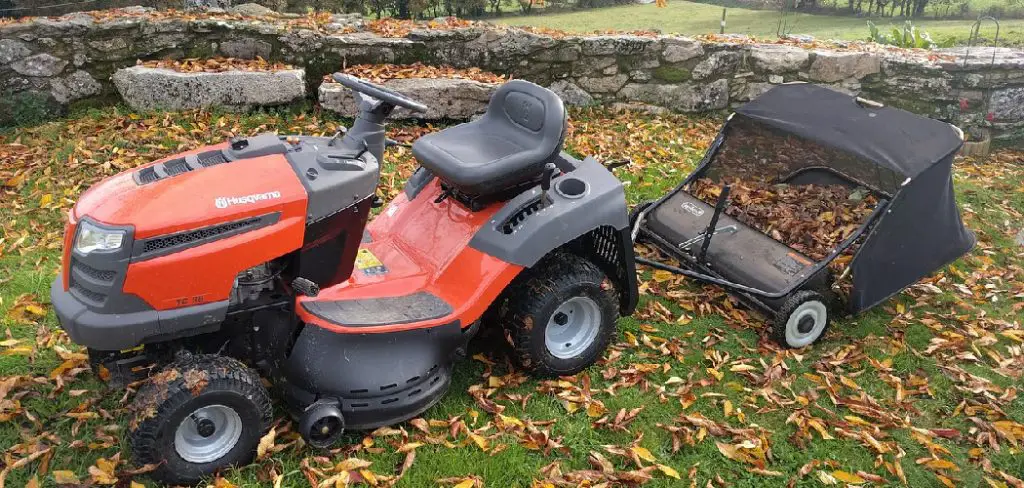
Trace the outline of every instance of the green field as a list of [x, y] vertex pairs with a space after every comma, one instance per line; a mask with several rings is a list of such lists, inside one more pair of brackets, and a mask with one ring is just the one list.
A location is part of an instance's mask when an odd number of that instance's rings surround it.
[[[283, 412], [278, 410], [273, 452], [257, 464], [228, 471], [210, 484], [218, 488], [285, 486], [343, 486], [338, 477], [411, 487], [560, 487], [632, 480], [645, 486], [749, 487], [814, 486], [1020, 486], [1024, 465], [1024, 404], [1018, 396], [1024, 371], [1024, 253], [1013, 241], [1022, 221], [1024, 168], [1021, 153], [1002, 153], [988, 161], [958, 164], [955, 181], [965, 220], [979, 238], [976, 251], [863, 316], [838, 320], [819, 345], [797, 351], [780, 351], [764, 336], [764, 322], [714, 287], [703, 287], [678, 277], [642, 274], [641, 303], [635, 316], [619, 321], [619, 331], [605, 359], [582, 375], [544, 382], [518, 374], [507, 365], [500, 342], [477, 342], [474, 358], [457, 365], [453, 389], [418, 422], [372, 433], [352, 433], [330, 453], [303, 447]], [[202, 112], [137, 114], [123, 108], [109, 108], [0, 135], [0, 420], [0, 486], [87, 485], [92, 482], [152, 483], [129, 472], [126, 406], [133, 396], [104, 386], [86, 367], [84, 353], [59, 330], [47, 294], [59, 266], [63, 215], [88, 185], [106, 176], [179, 151], [267, 130], [320, 135], [350, 122], [310, 112], [269, 112], [244, 115]], [[720, 121], [675, 115], [644, 116], [589, 109], [573, 111], [568, 151], [610, 160], [629, 156], [634, 164], [615, 171], [626, 183], [630, 204], [664, 193], [692, 169], [715, 134]], [[382, 177], [382, 198], [393, 198], [414, 166], [408, 149], [389, 149]], [[362, 471], [349, 469], [359, 464], [350, 457], [372, 463]]]
[[[510, 24], [545, 27], [580, 32], [600, 30], [644, 30], [657, 29], [664, 33], [691, 35], [718, 33], [723, 7], [677, 0], [670, 0], [667, 7], [659, 8], [654, 5], [632, 5], [582, 10], [577, 12], [502, 18], [498, 21]], [[789, 34], [809, 34], [819, 39], [863, 40], [868, 36], [867, 19], [848, 16], [816, 15], [791, 12], [786, 18]], [[728, 8], [726, 33], [743, 34], [765, 38], [775, 38], [782, 15], [779, 11]], [[931, 35], [937, 43], [952, 38], [958, 43], [967, 42], [973, 22], [969, 20], [923, 20], [914, 22]], [[1024, 19], [1007, 19], [1002, 22], [1000, 38], [1017, 45], [1024, 43]], [[994, 35], [994, 28], [987, 24], [982, 28], [982, 36], [990, 38]], [[890, 19], [874, 19], [881, 28], [890, 24]]]

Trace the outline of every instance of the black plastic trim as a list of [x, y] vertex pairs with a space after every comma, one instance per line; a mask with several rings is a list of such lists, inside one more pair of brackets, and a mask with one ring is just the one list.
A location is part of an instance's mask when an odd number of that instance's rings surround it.
[[147, 307], [141, 310], [104, 313], [96, 310], [80, 300], [73, 294], [64, 290], [62, 278], [58, 276], [51, 285], [51, 301], [61, 326], [75, 343], [99, 350], [115, 351], [133, 347], [148, 342], [156, 342], [191, 336], [217, 329], [224, 319], [228, 306], [228, 301], [213, 302], [200, 305], [160, 311]]
[[280, 387], [292, 413], [300, 413], [310, 404], [318, 399], [336, 399], [340, 401], [347, 428], [359, 430], [397, 423], [416, 416], [436, 403], [447, 390], [451, 380], [451, 366], [457, 351], [465, 342], [466, 336], [458, 320], [441, 326], [383, 333], [335, 333], [314, 325], [306, 325], [298, 337], [290, 355], [282, 361], [275, 384]]
[[435, 175], [427, 168], [420, 166], [414, 172], [407, 181], [404, 187], [404, 191], [409, 201], [414, 200], [419, 193], [435, 178]]

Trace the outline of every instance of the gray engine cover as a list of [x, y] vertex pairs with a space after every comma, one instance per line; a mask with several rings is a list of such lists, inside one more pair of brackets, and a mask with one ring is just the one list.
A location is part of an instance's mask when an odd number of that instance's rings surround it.
[[285, 155], [306, 190], [308, 196], [307, 215], [307, 222], [316, 222], [356, 203], [372, 195], [375, 191], [379, 176], [379, 162], [367, 151], [356, 158], [340, 148], [328, 146], [331, 137], [310, 137], [302, 136], [298, 145], [291, 146]]

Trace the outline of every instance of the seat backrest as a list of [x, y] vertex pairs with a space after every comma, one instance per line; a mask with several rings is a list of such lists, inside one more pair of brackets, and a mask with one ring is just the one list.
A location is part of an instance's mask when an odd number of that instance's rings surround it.
[[549, 156], [542, 163], [554, 158], [561, 150], [567, 131], [567, 112], [561, 99], [554, 92], [533, 83], [522, 80], [511, 80], [497, 89], [490, 100], [487, 110], [481, 123], [499, 125], [501, 133], [521, 146], [539, 149]]

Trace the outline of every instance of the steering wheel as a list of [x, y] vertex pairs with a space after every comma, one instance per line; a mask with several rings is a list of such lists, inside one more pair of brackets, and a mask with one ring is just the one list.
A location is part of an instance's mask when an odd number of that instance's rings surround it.
[[400, 93], [351, 75], [340, 73], [333, 73], [333, 79], [340, 84], [356, 92], [361, 93], [394, 106], [401, 107], [417, 112], [426, 112], [429, 107], [408, 97]]

